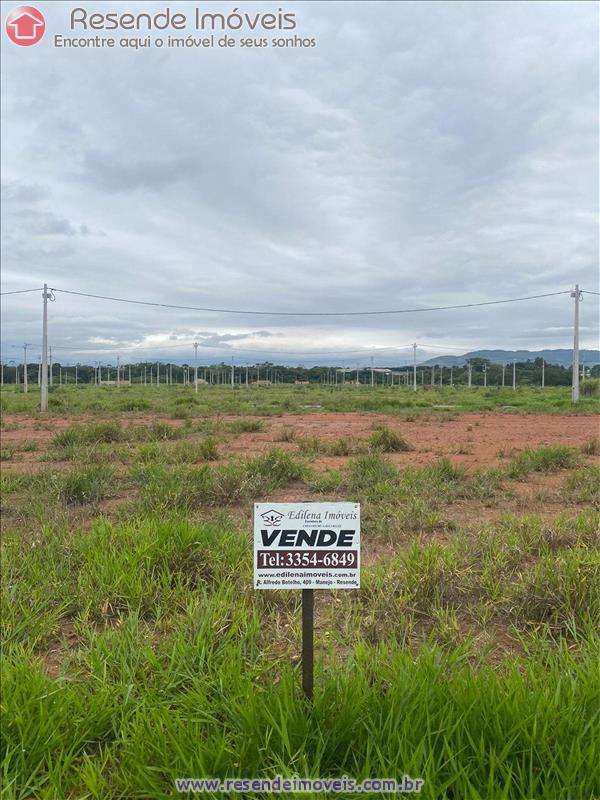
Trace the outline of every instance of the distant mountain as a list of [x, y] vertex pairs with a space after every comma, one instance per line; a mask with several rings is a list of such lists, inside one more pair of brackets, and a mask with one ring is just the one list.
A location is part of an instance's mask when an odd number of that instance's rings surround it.
[[[546, 363], [564, 366], [570, 366], [572, 362], [572, 349], [549, 349], [537, 351], [519, 350], [514, 351], [506, 350], [479, 350], [466, 353], [460, 356], [438, 356], [421, 363], [433, 365], [456, 366], [463, 365], [467, 360], [477, 358], [486, 359], [493, 363], [508, 363], [514, 360], [520, 362], [533, 361], [537, 358], [544, 358]], [[600, 363], [600, 350], [580, 350], [580, 362], [590, 366]]]

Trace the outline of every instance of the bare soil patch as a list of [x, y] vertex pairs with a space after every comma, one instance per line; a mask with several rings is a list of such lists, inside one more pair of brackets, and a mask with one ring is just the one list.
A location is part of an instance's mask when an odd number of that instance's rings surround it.
[[[600, 415], [589, 416], [530, 414], [469, 413], [450, 420], [431, 419], [399, 420], [396, 415], [347, 412], [316, 412], [309, 415], [284, 414], [275, 418], [262, 418], [265, 430], [231, 435], [228, 443], [220, 448], [224, 459], [255, 455], [274, 446], [294, 452], [302, 438], [316, 437], [330, 443], [341, 438], [366, 440], [372, 433], [374, 424], [383, 424], [400, 433], [413, 444], [414, 451], [390, 454], [391, 460], [399, 466], [409, 464], [420, 466], [436, 461], [441, 455], [449, 458], [454, 464], [473, 469], [486, 466], [498, 466], [503, 460], [499, 453], [558, 444], [580, 447], [591, 437], [600, 435]], [[52, 437], [65, 428], [75, 423], [114, 421], [114, 417], [105, 419], [95, 416], [64, 419], [52, 418], [41, 424], [39, 418], [4, 414], [3, 447], [28, 441], [38, 444], [36, 451], [18, 453], [14, 466], [20, 462], [30, 468], [40, 461]], [[164, 422], [176, 428], [184, 425], [186, 421], [146, 415], [120, 417], [123, 426]], [[342, 467], [346, 457], [323, 455], [314, 460], [314, 465], [322, 470]], [[283, 429], [294, 429], [294, 441], [280, 441]], [[229, 422], [240, 418], [233, 416], [218, 416], [209, 419]], [[202, 434], [195, 433], [188, 438], [202, 438]]]
[[[296, 449], [300, 438], [314, 437], [331, 442], [341, 438], [368, 439], [375, 424], [383, 424], [403, 434], [414, 446], [414, 451], [390, 454], [390, 458], [399, 465], [407, 464], [422, 465], [433, 462], [443, 455], [456, 464], [468, 467], [496, 466], [502, 461], [498, 451], [519, 450], [557, 444], [579, 447], [600, 431], [600, 416], [515, 415], [471, 413], [450, 421], [432, 420], [399, 421], [395, 415], [331, 412], [320, 412], [309, 415], [285, 415], [267, 421], [265, 431], [238, 435], [228, 446], [228, 450], [240, 454], [252, 454], [276, 445], [292, 451]], [[317, 467], [328, 469], [341, 467], [346, 458], [334, 456], [322, 456], [314, 462]], [[294, 442], [278, 442], [282, 429], [294, 429], [296, 436]]]

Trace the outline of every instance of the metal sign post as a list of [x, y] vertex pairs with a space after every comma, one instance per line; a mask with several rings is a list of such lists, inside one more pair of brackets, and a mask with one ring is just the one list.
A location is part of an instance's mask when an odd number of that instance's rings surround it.
[[312, 700], [313, 694], [314, 654], [314, 589], [302, 589], [302, 684], [304, 693], [308, 700]]
[[313, 697], [314, 653], [314, 589], [360, 589], [360, 505], [356, 503], [307, 503], [257, 503], [254, 507], [254, 588], [262, 590], [285, 589], [302, 589], [302, 685], [305, 696], [309, 699]]

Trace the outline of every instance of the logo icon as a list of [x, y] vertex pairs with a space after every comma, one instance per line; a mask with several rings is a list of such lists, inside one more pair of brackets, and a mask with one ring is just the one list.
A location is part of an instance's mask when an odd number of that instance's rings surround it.
[[7, 35], [14, 44], [21, 46], [31, 46], [36, 44], [40, 41], [44, 34], [46, 25], [44, 16], [38, 9], [32, 6], [19, 6], [11, 11], [6, 18], [5, 27]]
[[275, 526], [280, 523], [284, 516], [285, 515], [273, 509], [270, 510], [261, 514], [261, 516], [266, 526]]

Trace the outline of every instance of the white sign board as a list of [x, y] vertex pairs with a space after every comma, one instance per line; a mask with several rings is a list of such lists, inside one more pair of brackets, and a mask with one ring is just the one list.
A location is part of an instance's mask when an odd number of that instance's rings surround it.
[[254, 505], [254, 587], [258, 589], [355, 589], [360, 587], [360, 505], [356, 503], [259, 503]]

